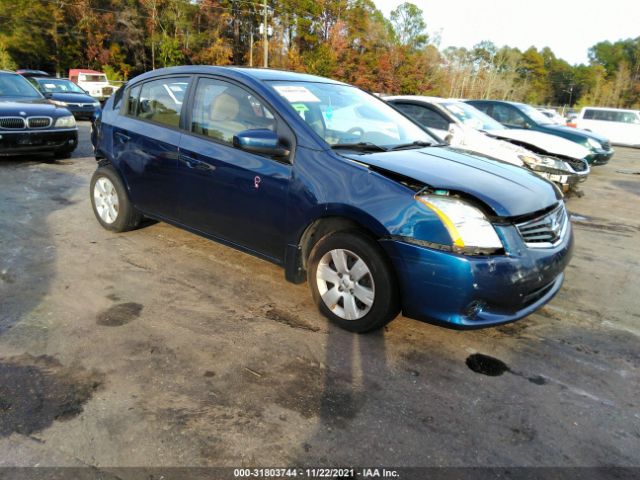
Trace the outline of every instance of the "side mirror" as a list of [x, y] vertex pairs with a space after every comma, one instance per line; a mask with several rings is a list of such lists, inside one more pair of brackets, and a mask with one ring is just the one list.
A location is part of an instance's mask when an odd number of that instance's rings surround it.
[[267, 129], [251, 129], [242, 131], [233, 136], [233, 143], [234, 147], [253, 153], [267, 155], [277, 157], [285, 157], [289, 155], [290, 151], [282, 146], [276, 133]]
[[44, 92], [44, 97], [48, 99], [52, 98], [53, 96], [54, 95], [50, 92]]

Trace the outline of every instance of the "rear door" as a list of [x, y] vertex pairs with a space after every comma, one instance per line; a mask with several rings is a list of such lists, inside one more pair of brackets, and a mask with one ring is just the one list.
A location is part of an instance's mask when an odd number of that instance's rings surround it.
[[135, 206], [147, 214], [161, 218], [175, 221], [179, 220], [178, 199], [179, 186], [177, 177], [178, 159], [178, 148], [182, 134], [180, 128], [184, 94], [191, 80], [189, 76], [175, 76], [151, 80], [134, 86], [127, 91], [123, 114], [118, 117], [118, 124], [113, 126], [113, 149], [115, 161], [129, 188], [130, 197]]
[[284, 256], [288, 190], [293, 167], [288, 160], [281, 160], [244, 151], [233, 146], [233, 136], [242, 131], [250, 129], [266, 129], [277, 131], [287, 146], [296, 143], [291, 130], [262, 99], [242, 86], [220, 78], [200, 77], [190, 100], [188, 127], [189, 133], [182, 138], [177, 172], [181, 188], [179, 199], [181, 217], [187, 225], [200, 231], [281, 262]]

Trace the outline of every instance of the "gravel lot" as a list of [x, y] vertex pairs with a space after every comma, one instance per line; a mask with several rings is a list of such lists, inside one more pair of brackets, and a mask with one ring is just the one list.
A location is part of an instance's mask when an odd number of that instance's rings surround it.
[[[456, 332], [400, 317], [379, 333], [357, 336], [332, 327], [316, 312], [306, 285], [289, 285], [278, 267], [159, 222], [120, 236], [103, 230], [93, 218], [87, 187], [95, 166], [88, 139], [88, 123], [81, 124], [81, 146], [70, 161], [43, 164], [40, 158], [0, 159], [0, 465], [83, 466], [285, 466], [289, 465], [488, 466], [640, 466], [640, 150], [619, 148], [608, 166], [596, 167], [583, 189], [584, 197], [567, 200], [574, 219], [577, 247], [562, 291], [546, 308], [516, 324], [480, 331]], [[479, 352], [502, 360], [505, 366], [488, 364], [492, 377], [469, 369], [470, 356]]]

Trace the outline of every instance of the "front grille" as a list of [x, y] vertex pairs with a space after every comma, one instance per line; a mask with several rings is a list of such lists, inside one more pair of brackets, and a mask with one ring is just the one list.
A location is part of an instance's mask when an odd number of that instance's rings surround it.
[[555, 246], [561, 241], [566, 231], [568, 219], [563, 202], [558, 207], [546, 214], [533, 220], [516, 225], [527, 246], [533, 248], [546, 248]]
[[29, 128], [34, 128], [32, 129], [41, 128], [46, 128], [50, 126], [53, 120], [49, 117], [29, 117], [28, 120], [28, 124]]
[[567, 159], [566, 162], [569, 163], [575, 172], [582, 172], [587, 170], [588, 168], [588, 164], [584, 160], [574, 159]]
[[113, 88], [111, 87], [103, 87], [102, 90], [102, 94], [105, 95], [111, 95], [113, 92]]
[[9, 129], [23, 129], [26, 127], [25, 120], [21, 117], [0, 117], [0, 128]]

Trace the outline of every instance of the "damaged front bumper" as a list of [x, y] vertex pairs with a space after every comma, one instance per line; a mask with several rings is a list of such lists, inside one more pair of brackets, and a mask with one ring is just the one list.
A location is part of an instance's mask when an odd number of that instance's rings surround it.
[[396, 239], [385, 239], [380, 242], [391, 259], [400, 282], [403, 314], [408, 317], [456, 329], [472, 329], [498, 325], [518, 320], [532, 313], [550, 301], [560, 289], [564, 278], [563, 272], [571, 257], [573, 246], [573, 237], [570, 224], [560, 244], [550, 248], [527, 248], [514, 225], [496, 228], [505, 245], [505, 255], [467, 256], [439, 250]]
[[581, 183], [586, 181], [591, 171], [589, 164], [584, 160], [573, 160], [571, 161], [565, 161], [566, 170], [562, 171], [558, 170], [542, 171], [531, 169], [538, 175], [556, 184], [564, 194], [574, 189]]

